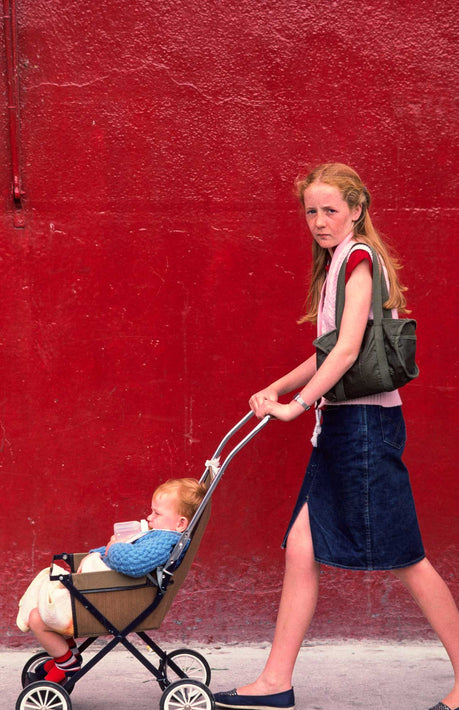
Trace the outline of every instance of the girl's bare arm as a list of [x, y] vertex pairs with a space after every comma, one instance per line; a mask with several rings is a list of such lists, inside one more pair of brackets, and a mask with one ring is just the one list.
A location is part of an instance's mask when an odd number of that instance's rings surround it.
[[320, 368], [315, 371], [315, 356], [311, 357], [290, 373], [251, 398], [250, 405], [257, 416], [262, 417], [269, 414], [280, 420], [287, 421], [294, 419], [305, 410], [296, 400], [284, 405], [277, 401], [278, 396], [293, 390], [297, 387], [301, 387], [300, 395], [307, 404], [311, 405], [333, 387], [358, 357], [371, 306], [372, 290], [372, 279], [369, 263], [363, 260], [353, 271], [346, 286], [345, 304], [338, 341]]

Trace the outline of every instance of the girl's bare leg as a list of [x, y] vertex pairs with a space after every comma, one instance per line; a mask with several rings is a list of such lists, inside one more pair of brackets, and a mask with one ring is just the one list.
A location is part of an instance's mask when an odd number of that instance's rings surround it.
[[67, 653], [69, 649], [66, 638], [48, 628], [44, 623], [41, 618], [37, 608], [36, 608], [31, 611], [29, 618], [29, 625], [32, 632], [33, 632], [40, 644], [51, 657], [58, 658]]
[[267, 695], [288, 690], [292, 687], [292, 674], [299, 651], [315, 611], [318, 597], [320, 566], [314, 559], [307, 504], [305, 505], [296, 520], [288, 536], [286, 555], [286, 565], [281, 598], [272, 648], [264, 669], [259, 678], [253, 683], [238, 689], [240, 695]]
[[443, 644], [452, 664], [455, 675], [455, 684], [452, 690], [442, 701], [452, 709], [459, 707], [459, 611], [449, 589], [444, 581], [426, 558], [420, 562], [404, 569], [393, 570], [393, 574], [402, 581], [413, 597]]

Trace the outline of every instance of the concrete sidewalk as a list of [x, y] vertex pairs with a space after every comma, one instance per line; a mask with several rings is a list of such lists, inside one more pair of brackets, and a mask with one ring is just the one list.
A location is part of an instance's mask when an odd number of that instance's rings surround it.
[[[448, 693], [453, 681], [450, 663], [442, 647], [431, 643], [401, 644], [352, 641], [348, 643], [312, 643], [302, 648], [296, 668], [294, 683], [297, 710], [348, 710], [359, 708], [374, 710], [427, 710]], [[154, 710], [159, 707], [161, 691], [156, 681], [133, 656], [123, 649], [115, 648], [75, 686], [71, 696], [73, 710]], [[193, 645], [194, 649], [202, 653], [208, 661], [212, 670], [211, 691], [226, 690], [253, 680], [262, 668], [270, 646], [241, 646], [237, 645], [207, 646]], [[13, 709], [21, 689], [20, 680], [21, 669], [34, 651], [2, 650], [0, 654], [0, 709], [5, 710]], [[180, 648], [180, 644], [173, 646], [163, 643], [166, 651]], [[157, 666], [156, 656], [148, 652], [148, 658]], [[88, 658], [94, 653], [88, 649], [84, 658]]]

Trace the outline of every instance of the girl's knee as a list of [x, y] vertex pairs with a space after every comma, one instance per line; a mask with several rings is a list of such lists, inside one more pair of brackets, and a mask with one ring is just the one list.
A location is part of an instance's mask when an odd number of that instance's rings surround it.
[[394, 576], [411, 591], [421, 590], [433, 586], [431, 585], [445, 584], [444, 581], [426, 557], [420, 561], [414, 564], [404, 568], [391, 570]]
[[406, 567], [395, 569], [390, 570], [392, 574], [402, 581], [413, 576], [420, 574], [431, 572], [433, 569], [426, 557], [422, 559], [422, 560]]
[[298, 529], [292, 529], [287, 540], [286, 553], [287, 557], [300, 555], [301, 556], [306, 553], [313, 554], [313, 546], [312, 539], [309, 529], [304, 529], [302, 530]]
[[298, 568], [308, 569], [315, 568], [317, 564], [315, 561], [313, 545], [309, 521], [307, 506], [304, 506], [291, 530], [287, 541], [286, 554], [286, 565]]

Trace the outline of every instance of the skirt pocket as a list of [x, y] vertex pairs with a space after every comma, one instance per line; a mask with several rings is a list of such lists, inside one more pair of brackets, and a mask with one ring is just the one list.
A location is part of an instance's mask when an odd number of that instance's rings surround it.
[[400, 449], [404, 448], [406, 441], [406, 429], [404, 419], [400, 407], [392, 407], [388, 408], [380, 407], [380, 416], [381, 432], [383, 441], [396, 449]]

